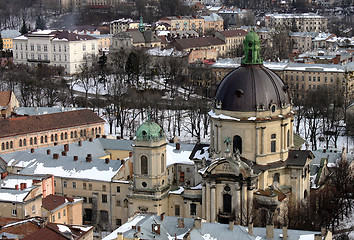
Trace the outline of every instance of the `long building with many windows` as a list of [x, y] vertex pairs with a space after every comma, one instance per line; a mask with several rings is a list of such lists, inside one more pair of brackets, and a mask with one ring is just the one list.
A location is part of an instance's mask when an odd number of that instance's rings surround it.
[[25, 64], [33, 67], [39, 64], [48, 64], [54, 66], [63, 67], [66, 73], [70, 74], [74, 74], [80, 71], [82, 65], [87, 62], [91, 61], [93, 55], [98, 55], [98, 39], [92, 36], [76, 34], [68, 31], [63, 31], [43, 30], [26, 34], [13, 39], [13, 49], [14, 63], [19, 64]]

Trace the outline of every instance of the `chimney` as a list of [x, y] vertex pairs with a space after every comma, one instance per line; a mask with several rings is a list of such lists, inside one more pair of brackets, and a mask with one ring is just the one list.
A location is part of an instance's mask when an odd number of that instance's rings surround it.
[[80, 139], [78, 142], [78, 146], [82, 146], [82, 143]]
[[74, 161], [78, 161], [78, 156], [74, 156], [73, 159]]
[[51, 155], [51, 150], [49, 149], [47, 149], [47, 155]]
[[287, 240], [288, 238], [287, 227], [285, 226], [283, 226], [282, 230], [283, 234], [282, 232], [283, 236], [283, 240]]
[[130, 158], [133, 157], [133, 152], [129, 152], [129, 156]]
[[28, 188], [27, 187], [27, 183], [23, 183], [24, 189]]
[[184, 228], [184, 218], [178, 218], [177, 228]]
[[1, 175], [1, 179], [4, 179], [8, 174], [8, 172], [2, 172]]
[[117, 234], [117, 238], [115, 239], [120, 240], [124, 240], [123, 237], [123, 233], [122, 232], [118, 232]]
[[59, 154], [58, 153], [54, 153], [53, 155], [53, 159], [59, 159]]
[[54, 146], [57, 146], [59, 144], [56, 142], [54, 142]]
[[64, 151], [68, 152], [69, 150], [69, 144], [64, 144]]
[[234, 221], [229, 221], [229, 228], [227, 228], [231, 231], [233, 231], [234, 227]]
[[253, 223], [249, 223], [248, 226], [248, 234], [251, 236], [253, 236]]
[[326, 153], [326, 149], [323, 149], [323, 153]]
[[24, 190], [25, 188], [25, 187], [24, 183], [20, 183], [20, 190]]
[[91, 154], [87, 154], [86, 161], [87, 162], [92, 162], [92, 155]]
[[31, 150], [31, 153], [34, 153], [34, 148], [31, 148], [30, 152]]
[[141, 231], [141, 227], [139, 226], [137, 226], [137, 232], [140, 232]]
[[89, 138], [89, 142], [92, 142], [93, 140], [93, 138]]
[[267, 225], [266, 228], [266, 239], [273, 239], [274, 237], [274, 225]]
[[92, 157], [92, 154], [87, 154], [87, 157]]
[[62, 151], [62, 156], [67, 156], [67, 152], [66, 151]]
[[202, 222], [201, 218], [196, 218], [194, 221], [194, 227], [197, 229], [201, 229], [202, 227]]
[[160, 217], [161, 219], [162, 222], [164, 219], [164, 217], [165, 213], [162, 213]]
[[178, 141], [176, 144], [176, 150], [180, 150], [180, 143]]
[[19, 187], [17, 183], [15, 186], [15, 190], [19, 190]]
[[116, 139], [119, 140], [122, 138], [120, 136], [116, 136]]
[[109, 158], [105, 158], [105, 163], [108, 164], [109, 162]]
[[106, 138], [106, 135], [102, 135], [102, 138]]
[[100, 138], [100, 135], [96, 135], [96, 138]]

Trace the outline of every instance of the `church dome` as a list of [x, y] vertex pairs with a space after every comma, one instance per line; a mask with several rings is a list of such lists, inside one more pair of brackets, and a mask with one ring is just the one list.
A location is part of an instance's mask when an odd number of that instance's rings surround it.
[[135, 135], [137, 141], [159, 141], [165, 138], [163, 129], [156, 123], [152, 121], [149, 119], [138, 127], [138, 128]]
[[259, 55], [260, 47], [260, 43], [258, 35], [252, 31], [245, 36], [244, 47], [245, 56], [242, 61], [242, 65], [231, 72], [221, 81], [216, 92], [215, 98], [216, 100], [216, 106], [223, 110], [234, 111], [246, 111], [269, 110], [275, 111], [275, 109], [290, 105], [290, 100], [286, 85], [283, 82], [279, 76], [269, 69], [263, 66], [263, 62]]

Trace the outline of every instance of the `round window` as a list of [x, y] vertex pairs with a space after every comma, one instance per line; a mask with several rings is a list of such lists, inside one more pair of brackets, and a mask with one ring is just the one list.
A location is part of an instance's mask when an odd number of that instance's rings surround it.
[[142, 182], [142, 186], [145, 188], [147, 185], [147, 183], [146, 182]]
[[251, 47], [252, 47], [252, 43], [249, 43], [248, 46]]
[[228, 192], [231, 190], [230, 187], [231, 186], [226, 186], [225, 185], [224, 190]]
[[276, 109], [276, 106], [274, 105], [271, 106], [271, 111], [274, 113]]
[[142, 133], [144, 136], [148, 134], [147, 133], [144, 129], [144, 131], [142, 131]]

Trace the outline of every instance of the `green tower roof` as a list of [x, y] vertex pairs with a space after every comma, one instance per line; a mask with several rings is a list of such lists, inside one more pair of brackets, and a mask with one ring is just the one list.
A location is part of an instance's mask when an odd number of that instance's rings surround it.
[[252, 29], [246, 36], [244, 42], [244, 51], [245, 55], [243, 59], [242, 60], [242, 64], [250, 65], [251, 64], [263, 64], [263, 60], [260, 57], [260, 48], [261, 50], [260, 44], [260, 40], [258, 35]]
[[152, 121], [149, 119], [138, 127], [138, 128], [135, 135], [137, 141], [159, 141], [165, 138], [163, 129], [156, 123]]

